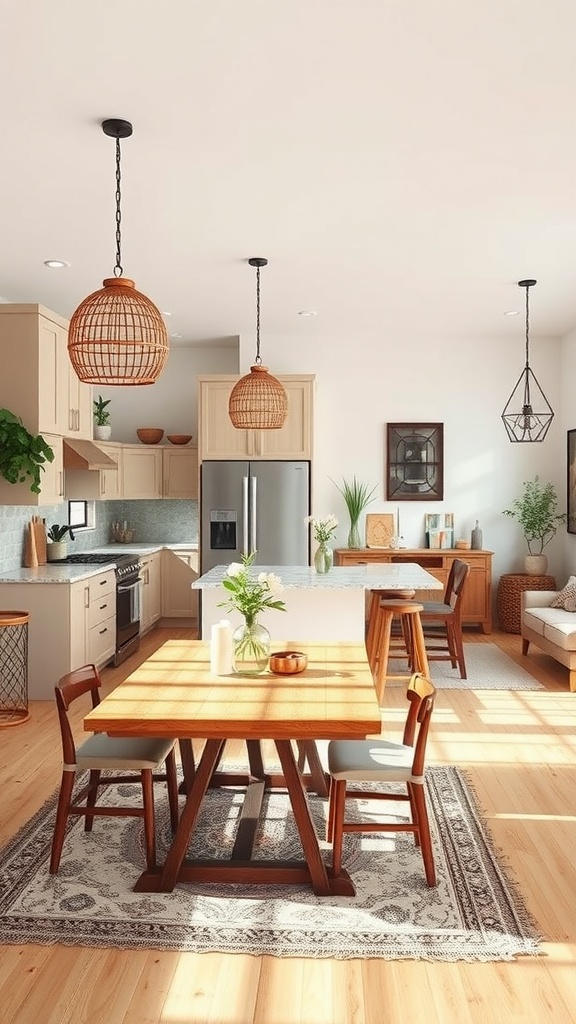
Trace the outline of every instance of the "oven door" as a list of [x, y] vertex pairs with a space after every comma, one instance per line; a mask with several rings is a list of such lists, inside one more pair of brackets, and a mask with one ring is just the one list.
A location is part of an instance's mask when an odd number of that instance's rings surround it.
[[118, 583], [117, 588], [117, 611], [116, 615], [117, 631], [117, 639], [116, 648], [119, 653], [138, 636], [139, 638], [140, 624], [140, 577], [136, 576]]

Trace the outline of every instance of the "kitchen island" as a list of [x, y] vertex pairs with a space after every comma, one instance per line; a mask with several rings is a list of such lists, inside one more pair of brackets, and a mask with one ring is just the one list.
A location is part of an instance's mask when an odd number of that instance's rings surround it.
[[[267, 610], [258, 615], [259, 621], [269, 630], [272, 638], [281, 637], [289, 642], [303, 640], [360, 642], [364, 640], [367, 593], [374, 589], [402, 590], [407, 588], [416, 590], [418, 597], [432, 597], [431, 592], [443, 591], [442, 583], [416, 563], [396, 563], [398, 564], [336, 567], [326, 574], [318, 574], [313, 568], [305, 566], [253, 566], [251, 571], [256, 577], [260, 572], [273, 573], [281, 579], [285, 589], [281, 596], [286, 605], [286, 612]], [[201, 591], [200, 633], [201, 639], [209, 639], [212, 625], [223, 619], [229, 619], [234, 628], [244, 620], [237, 611], [228, 612], [221, 604], [226, 603], [227, 595], [222, 583], [229, 565], [221, 565], [211, 569], [196, 580], [191, 586]]]

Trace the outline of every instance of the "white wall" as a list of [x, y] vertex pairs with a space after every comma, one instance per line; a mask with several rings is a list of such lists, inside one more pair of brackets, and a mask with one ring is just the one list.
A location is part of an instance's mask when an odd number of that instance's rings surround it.
[[[369, 485], [378, 484], [378, 498], [367, 511], [395, 511], [399, 503], [389, 504], [385, 497], [385, 425], [390, 422], [442, 422], [444, 426], [444, 500], [440, 502], [401, 502], [400, 507], [402, 533], [408, 546], [424, 546], [424, 513], [439, 511], [454, 511], [457, 537], [468, 538], [477, 517], [483, 532], [484, 547], [494, 552], [494, 578], [505, 572], [523, 571], [525, 541], [516, 522], [500, 514], [521, 491], [522, 482], [537, 475], [556, 486], [562, 511], [565, 507], [565, 433], [561, 415], [556, 415], [544, 443], [515, 445], [508, 440], [500, 415], [524, 365], [523, 337], [512, 344], [509, 338], [491, 339], [402, 338], [321, 336], [318, 321], [306, 320], [306, 327], [292, 337], [265, 337], [264, 360], [272, 373], [304, 372], [317, 374], [314, 466], [314, 514], [335, 512], [341, 523], [337, 536], [338, 546], [346, 546], [348, 521], [344, 502], [329, 478], [339, 482], [354, 475]], [[561, 385], [561, 342], [554, 338], [531, 338], [531, 366], [556, 413], [566, 384]], [[547, 549], [550, 570], [562, 582], [566, 573], [563, 527]], [[240, 336], [240, 366], [243, 373], [253, 359], [253, 338]], [[576, 365], [576, 339], [572, 356]]]
[[[563, 338], [561, 343], [562, 363], [561, 392], [561, 421], [564, 439], [564, 460], [566, 460], [567, 446], [566, 431], [576, 429], [576, 419], [574, 387], [576, 380], [576, 329]], [[563, 531], [562, 536], [562, 554], [563, 576], [576, 573], [576, 536]], [[562, 492], [564, 502], [564, 496], [567, 492], [567, 466], [566, 468]]]
[[197, 443], [197, 375], [205, 373], [234, 373], [238, 371], [238, 340], [234, 338], [233, 342], [226, 345], [217, 343], [191, 347], [178, 347], [172, 342], [167, 365], [159, 380], [154, 385], [130, 387], [94, 387], [94, 396], [101, 395], [112, 400], [108, 408], [111, 414], [112, 440], [123, 442], [137, 442], [136, 427], [162, 427], [166, 434], [191, 434]]

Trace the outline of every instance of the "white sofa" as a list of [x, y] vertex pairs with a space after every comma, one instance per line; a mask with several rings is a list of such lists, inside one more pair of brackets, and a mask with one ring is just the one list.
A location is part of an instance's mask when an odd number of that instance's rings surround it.
[[576, 612], [567, 611], [562, 608], [554, 608], [550, 606], [560, 592], [556, 591], [525, 591], [522, 595], [521, 633], [522, 637], [522, 654], [527, 655], [530, 643], [534, 644], [546, 653], [553, 657], [569, 669], [569, 685], [571, 691], [576, 692]]

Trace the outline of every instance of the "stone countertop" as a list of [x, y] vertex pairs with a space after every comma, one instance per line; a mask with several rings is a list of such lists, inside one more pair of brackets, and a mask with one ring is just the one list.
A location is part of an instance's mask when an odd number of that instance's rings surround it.
[[[381, 589], [444, 590], [443, 584], [419, 565], [412, 563], [396, 563], [353, 566], [335, 566], [327, 574], [318, 574], [314, 568], [306, 566], [252, 566], [252, 573], [256, 578], [260, 572], [273, 573], [278, 576], [286, 589], [331, 589], [352, 588], [368, 590]], [[214, 589], [220, 587], [227, 571], [228, 564], [214, 567], [191, 584], [193, 589]]]
[[110, 554], [110, 564], [70, 564], [50, 563], [32, 568], [24, 567], [0, 573], [0, 583], [40, 583], [47, 584], [51, 583], [68, 584], [87, 579], [113, 568], [116, 566], [115, 554], [145, 555], [166, 549], [175, 551], [182, 550], [197, 550], [197, 541], [189, 544], [183, 543], [129, 544], [112, 544], [88, 549], [95, 553]]

